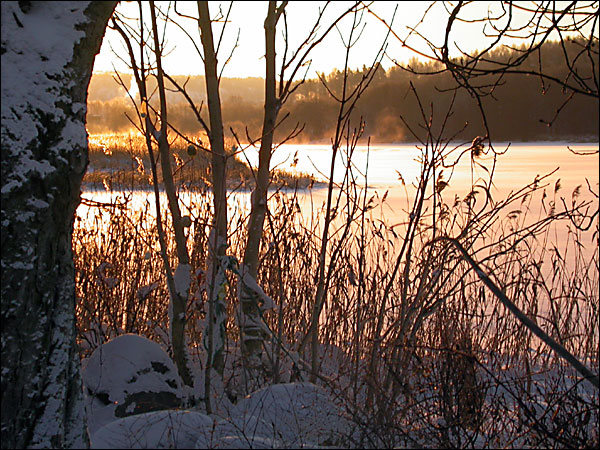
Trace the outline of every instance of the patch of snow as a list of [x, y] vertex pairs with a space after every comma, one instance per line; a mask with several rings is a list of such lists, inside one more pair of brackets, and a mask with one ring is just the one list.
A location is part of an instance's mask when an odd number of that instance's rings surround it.
[[1, 194], [7, 194], [11, 192], [13, 190], [17, 188], [22, 184], [16, 180], [11, 180], [2, 186], [1, 191], [0, 189]]
[[179, 264], [175, 271], [174, 278], [175, 288], [177, 293], [183, 298], [187, 298], [190, 285], [191, 278], [190, 271], [191, 273], [191, 268], [189, 264]]
[[200, 437], [211, 434], [214, 424], [213, 419], [202, 413], [182, 410], [166, 410], [130, 416], [110, 423], [97, 430], [91, 437], [91, 448], [118, 449], [141, 449], [194, 448], [195, 444]]
[[310, 382], [279, 384], [266, 387], [239, 401], [232, 412], [232, 416], [235, 420], [252, 423], [255, 419], [257, 423], [266, 424], [271, 434], [267, 434], [261, 437], [278, 440], [293, 448], [305, 445], [311, 446], [324, 445], [340, 445], [342, 436], [347, 435], [349, 423], [338, 406], [333, 401], [324, 389]]
[[322, 388], [309, 383], [291, 383], [270, 386], [251, 394], [236, 405], [213, 416], [215, 420], [214, 426], [208, 433], [206, 429], [200, 431], [195, 445], [196, 449], [295, 448], [324, 448], [328, 445], [342, 445], [341, 439], [349, 424], [337, 407]]
[[216, 421], [213, 428], [210, 433], [204, 433], [200, 434], [195, 444], [195, 448], [199, 449], [228, 448], [282, 448], [282, 443], [267, 436], [273, 436], [273, 428], [253, 415], [244, 418], [236, 417], [229, 417], [222, 419]]
[[[225, 392], [225, 388], [222, 377], [213, 369], [211, 369], [210, 374], [211, 374], [210, 391], [211, 407], [214, 415], [218, 418], [230, 417], [231, 412], [234, 408], [234, 404], [230, 400]], [[196, 371], [195, 384], [195, 389], [194, 394], [196, 399], [205, 399], [205, 384], [206, 370], [201, 369]], [[203, 363], [202, 363], [204, 368], [206, 364], [206, 353], [202, 354]], [[204, 402], [202, 402], [196, 406], [204, 409]]]
[[29, 263], [21, 262], [15, 262], [11, 264], [10, 263], [10, 267], [14, 269], [27, 270], [32, 270], [33, 268], [33, 264]]
[[158, 282], [155, 282], [148, 285], [143, 286], [138, 289], [137, 294], [138, 300], [142, 301], [146, 299], [146, 298], [152, 291], [158, 287]]
[[244, 436], [232, 435], [220, 438], [216, 441], [210, 442], [202, 438], [197, 441], [195, 448], [198, 449], [270, 449], [287, 448], [279, 441], [259, 436], [252, 436], [248, 437]]
[[20, 222], [26, 222], [34, 218], [35, 217], [35, 213], [28, 211], [29, 212], [20, 213], [15, 216], [15, 221]]
[[35, 198], [30, 198], [27, 203], [30, 206], [37, 209], [44, 209], [49, 207], [48, 203], [42, 200]]
[[256, 293], [261, 300], [262, 300], [262, 304], [258, 305], [261, 311], [266, 311], [275, 308], [275, 303], [270, 296], [268, 296], [260, 286], [259, 286], [254, 277], [251, 276], [247, 267], [245, 264], [241, 264], [240, 269], [239, 268], [241, 282], [251, 290]]

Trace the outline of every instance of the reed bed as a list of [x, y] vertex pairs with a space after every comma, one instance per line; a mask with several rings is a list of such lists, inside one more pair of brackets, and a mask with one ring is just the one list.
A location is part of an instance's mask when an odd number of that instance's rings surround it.
[[[140, 133], [130, 132], [129, 134], [113, 133], [91, 135], [89, 141], [89, 166], [83, 180], [84, 185], [88, 189], [131, 190], [151, 189], [152, 185], [151, 166], [144, 137]], [[197, 135], [184, 139], [178, 135], [170, 141], [175, 167], [174, 180], [182, 185], [198, 190], [211, 188], [210, 153], [203, 149], [208, 140], [205, 135]], [[252, 189], [254, 185], [254, 176], [242, 153], [236, 151], [237, 147], [233, 141], [229, 141], [226, 146], [229, 152], [227, 171], [228, 189], [232, 190], [245, 189]], [[315, 179], [305, 174], [292, 174], [284, 170], [275, 170], [274, 175], [278, 181], [289, 187], [298, 186], [302, 188], [314, 185]], [[158, 171], [160, 180], [161, 172], [159, 164]]]
[[[345, 190], [327, 256], [329, 276], [327, 299], [320, 320], [321, 383], [342, 401], [355, 428], [345, 437], [348, 447], [389, 448], [397, 446], [428, 446], [448, 448], [598, 447], [599, 394], [505, 310], [453, 248], [435, 240], [435, 236], [453, 232], [460, 223], [465, 245], [511, 300], [551, 336], [598, 373], [599, 335], [599, 286], [598, 219], [575, 197], [570, 208], [558, 214], [557, 207], [536, 218], [527, 216], [527, 202], [546, 200], [537, 183], [498, 204], [474, 221], [469, 199], [442, 205], [434, 218], [426, 208], [400, 226], [388, 223], [383, 212], [384, 197], [368, 200], [363, 189]], [[139, 333], [170, 349], [168, 329], [168, 297], [151, 202], [135, 203], [136, 190], [122, 191], [120, 186], [109, 203], [85, 202], [76, 221], [73, 238], [75, 258], [79, 338], [82, 358], [107, 339], [125, 333]], [[297, 351], [310, 326], [324, 210], [319, 208], [310, 216], [299, 207], [298, 196], [307, 192], [280, 189], [271, 191], [258, 282], [278, 306], [264, 316], [274, 336], [265, 351], [265, 377], [276, 383], [306, 379], [307, 375], [288, 356]], [[203, 286], [212, 203], [209, 187], [182, 183], [183, 211], [193, 219], [187, 238], [194, 279], [187, 314], [189, 348], [198, 366], [203, 363], [202, 333], [206, 299]], [[228, 363], [224, 384], [233, 401], [241, 390], [236, 385], [237, 302], [235, 274], [229, 274], [228, 305]], [[246, 209], [239, 203], [230, 213], [229, 254], [241, 260], [245, 236]], [[566, 230], [567, 239], [557, 244], [556, 230]], [[174, 242], [169, 242], [170, 255], [175, 263]], [[120, 185], [106, 182], [107, 189]], [[515, 204], [523, 211], [515, 215]]]

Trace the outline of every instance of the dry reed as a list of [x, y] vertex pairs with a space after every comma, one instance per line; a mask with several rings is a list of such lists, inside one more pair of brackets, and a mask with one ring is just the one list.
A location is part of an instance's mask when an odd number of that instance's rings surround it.
[[[417, 218], [398, 227], [389, 224], [378, 208], [386, 200], [376, 198], [367, 205], [360, 188], [339, 207], [339, 223], [353, 222], [343, 239], [333, 232], [328, 260], [332, 277], [318, 331], [322, 354], [321, 382], [343, 401], [356, 429], [346, 437], [346, 445], [389, 448], [400, 445], [451, 447], [592, 447], [598, 445], [598, 391], [594, 391], [503, 308], [500, 302], [484, 287], [454, 249], [442, 246], [427, 247], [434, 234], [451, 233], [459, 223], [473, 254], [520, 309], [569, 350], [598, 372], [599, 275], [598, 218], [591, 222], [591, 231], [585, 231], [580, 217], [593, 219], [576, 197], [566, 210], [557, 214], [558, 205], [539, 217], [530, 217], [523, 205], [541, 197], [542, 183], [534, 184], [479, 214], [474, 221], [469, 199], [440, 207], [435, 220], [425, 208], [417, 210]], [[121, 193], [121, 200], [89, 207], [86, 217], [77, 219], [73, 239], [76, 258], [77, 316], [82, 356], [107, 339], [123, 333], [138, 333], [169, 347], [167, 328], [168, 296], [158, 252], [156, 225], [148, 202], [134, 208], [133, 191]], [[298, 206], [298, 191], [275, 190], [271, 195], [269, 216], [262, 245], [258, 282], [279, 306], [264, 317], [275, 336], [267, 352], [272, 358], [266, 366], [267, 376], [276, 382], [304, 378], [302, 367], [293, 366], [282, 347], [293, 352], [309, 328], [319, 252], [322, 209], [308, 217]], [[187, 239], [195, 278], [187, 312], [189, 344], [197, 361], [202, 359], [202, 327], [206, 298], [202, 291], [211, 213], [210, 191], [182, 182], [182, 190], [187, 193], [184, 210], [193, 219]], [[240, 205], [230, 221], [229, 253], [241, 260], [247, 211]], [[232, 349], [237, 342], [235, 277], [232, 273], [227, 295], [229, 344]], [[234, 356], [229, 357], [230, 379], [225, 381], [229, 394], [235, 399]], [[567, 238], [561, 246], [554, 241], [556, 227], [568, 227]], [[398, 275], [393, 277], [395, 260], [410, 238], [410, 245], [402, 257]], [[583, 252], [585, 240], [596, 246], [593, 252]], [[359, 205], [348, 217], [349, 205]], [[514, 209], [515, 204], [524, 211], [515, 216]], [[431, 206], [436, 196], [425, 199]], [[172, 259], [174, 243], [169, 241]]]

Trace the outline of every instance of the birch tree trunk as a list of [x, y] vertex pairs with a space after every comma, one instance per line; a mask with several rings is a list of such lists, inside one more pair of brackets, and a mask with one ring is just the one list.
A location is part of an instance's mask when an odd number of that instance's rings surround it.
[[210, 122], [209, 137], [212, 157], [211, 164], [213, 188], [213, 199], [214, 211], [213, 222], [209, 242], [209, 251], [207, 268], [208, 286], [208, 314], [205, 338], [207, 350], [207, 359], [205, 379], [205, 402], [207, 411], [211, 413], [212, 407], [210, 403], [211, 382], [213, 369], [222, 378], [225, 362], [224, 358], [225, 334], [225, 287], [227, 279], [221, 262], [226, 253], [227, 243], [227, 225], [226, 168], [227, 158], [225, 152], [222, 115], [219, 88], [219, 78], [217, 74], [217, 56], [214, 45], [208, 2], [204, 1], [197, 2], [199, 17], [198, 22], [204, 55], [204, 63], [209, 115]]
[[[249, 219], [248, 231], [239, 286], [241, 341], [242, 356], [244, 361], [247, 383], [258, 375], [254, 373], [261, 365], [262, 346], [266, 336], [260, 324], [262, 320], [260, 316], [258, 293], [246, 283], [246, 276], [256, 280], [258, 269], [260, 243], [262, 238], [265, 216], [267, 212], [267, 195], [270, 178], [270, 161], [272, 153], [273, 138], [277, 115], [280, 107], [280, 103], [276, 95], [275, 68], [275, 36], [278, 13], [275, 1], [270, 1], [267, 16], [264, 24], [266, 53], [265, 102], [263, 128], [259, 153], [259, 165], [256, 178], [256, 185], [251, 198], [251, 211]], [[283, 11], [283, 5], [279, 12]]]
[[76, 345], [74, 269], [71, 242], [74, 214], [80, 199], [80, 184], [88, 163], [87, 135], [84, 127], [88, 86], [95, 56], [99, 50], [106, 26], [117, 2], [24, 2], [2, 2], [2, 27], [1, 50], [2, 84], [1, 169], [2, 321], [1, 349], [2, 355], [1, 403], [2, 419], [2, 447], [17, 448], [35, 447], [56, 448], [89, 446], [83, 408], [79, 357]]

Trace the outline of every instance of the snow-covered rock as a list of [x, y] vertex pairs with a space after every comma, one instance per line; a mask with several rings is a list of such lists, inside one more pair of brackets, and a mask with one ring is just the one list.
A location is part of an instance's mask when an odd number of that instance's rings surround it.
[[158, 344], [138, 335], [126, 334], [113, 339], [97, 348], [88, 359], [83, 361], [82, 368], [85, 397], [85, 404], [88, 420], [88, 427], [90, 434], [94, 434], [100, 427], [120, 418], [136, 414], [179, 407], [182, 403], [182, 384], [172, 360]]
[[237, 424], [244, 424], [246, 433], [254, 423], [256, 427], [256, 435], [279, 443], [285, 448], [296, 448], [304, 446], [333, 445], [340, 443], [340, 438], [346, 434], [348, 427], [348, 423], [341, 410], [332, 400], [324, 389], [311, 383], [301, 383], [279, 384], [266, 387], [252, 394], [238, 403], [232, 412], [232, 420]]
[[202, 413], [182, 410], [164, 410], [126, 417], [107, 424], [94, 433], [91, 439], [91, 448], [118, 449], [150, 449], [193, 448], [199, 436], [210, 435], [213, 428], [213, 419]]

